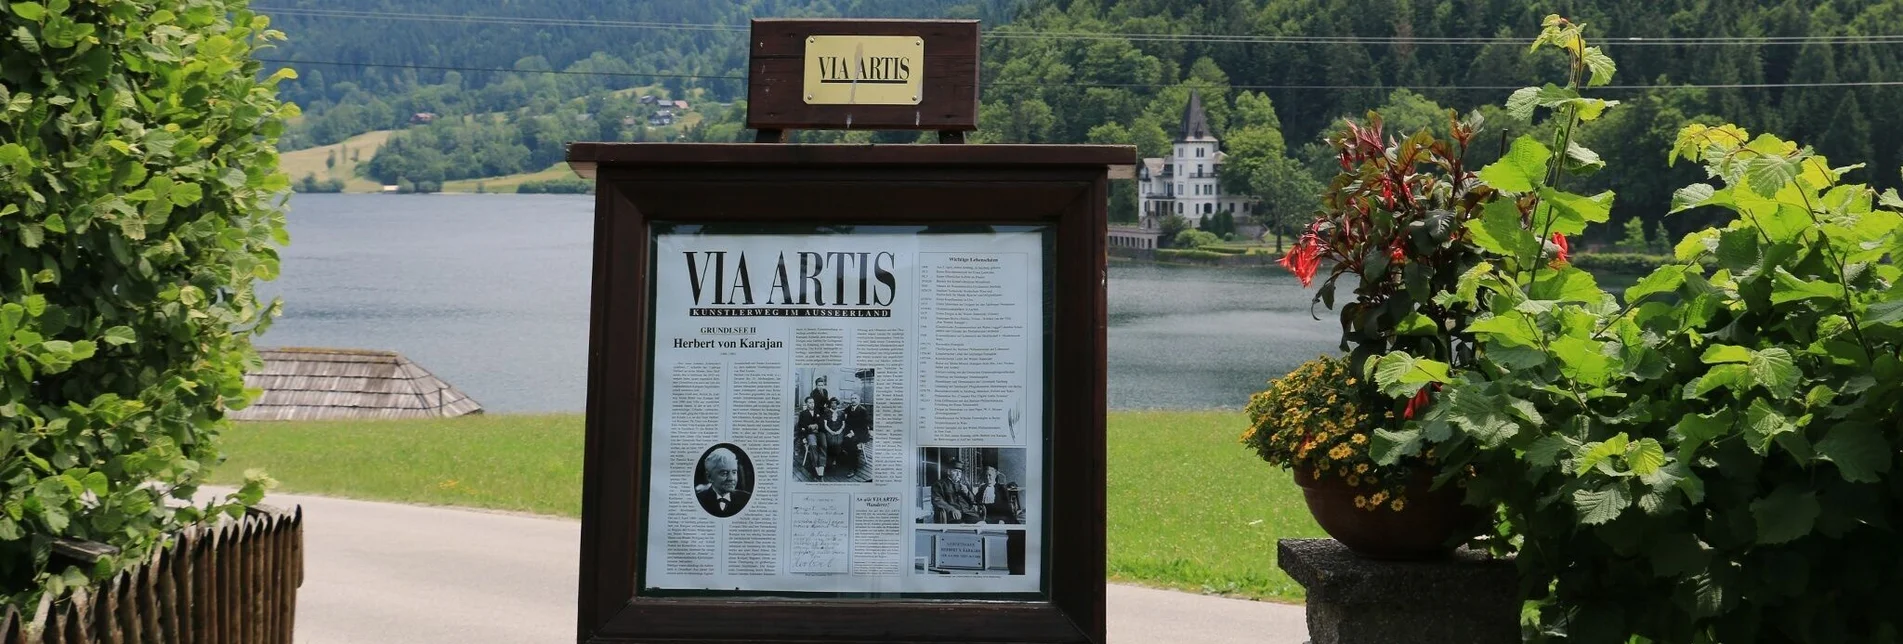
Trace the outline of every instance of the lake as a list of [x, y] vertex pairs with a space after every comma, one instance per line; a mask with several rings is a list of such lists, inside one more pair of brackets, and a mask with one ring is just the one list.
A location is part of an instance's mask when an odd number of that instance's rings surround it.
[[[282, 277], [259, 288], [264, 297], [282, 296], [286, 311], [257, 345], [339, 347], [396, 350], [470, 395], [491, 412], [580, 412], [585, 406], [593, 196], [581, 195], [348, 195], [302, 194], [293, 196], [288, 223], [293, 243], [282, 250]], [[1268, 379], [1333, 348], [1340, 332], [1334, 316], [1323, 309], [1320, 322], [1309, 317], [1310, 292], [1280, 268], [1215, 268], [1113, 263], [1109, 274], [1108, 397], [1111, 408], [1239, 408]]]

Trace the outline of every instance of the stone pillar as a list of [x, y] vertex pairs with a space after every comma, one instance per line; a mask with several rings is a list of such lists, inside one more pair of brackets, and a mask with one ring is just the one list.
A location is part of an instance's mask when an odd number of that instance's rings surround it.
[[1491, 559], [1485, 554], [1461, 549], [1445, 560], [1417, 562], [1392, 562], [1363, 559], [1332, 539], [1283, 539], [1278, 541], [1278, 565], [1307, 590], [1306, 616], [1311, 644], [1520, 644], [1518, 577], [1513, 561]]

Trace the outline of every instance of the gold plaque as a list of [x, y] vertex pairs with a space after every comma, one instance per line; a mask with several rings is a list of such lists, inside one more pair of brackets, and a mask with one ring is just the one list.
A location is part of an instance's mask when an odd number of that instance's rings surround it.
[[924, 71], [924, 40], [915, 36], [812, 36], [807, 39], [804, 58], [804, 101], [808, 104], [916, 105], [921, 102]]

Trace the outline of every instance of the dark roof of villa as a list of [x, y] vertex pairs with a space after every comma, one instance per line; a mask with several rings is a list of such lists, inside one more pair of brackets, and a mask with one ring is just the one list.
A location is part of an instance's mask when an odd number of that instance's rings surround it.
[[1181, 131], [1178, 140], [1182, 141], [1205, 140], [1214, 140], [1214, 135], [1207, 119], [1199, 91], [1192, 89], [1191, 94], [1183, 115]]

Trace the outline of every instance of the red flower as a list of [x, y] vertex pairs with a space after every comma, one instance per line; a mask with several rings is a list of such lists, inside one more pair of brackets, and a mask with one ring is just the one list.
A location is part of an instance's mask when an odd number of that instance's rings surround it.
[[1304, 233], [1278, 263], [1296, 275], [1304, 287], [1309, 286], [1319, 266], [1320, 245], [1322, 240], [1312, 231]]
[[1411, 419], [1415, 417], [1417, 411], [1422, 410], [1429, 406], [1429, 389], [1423, 386], [1408, 402], [1404, 410], [1403, 419]]
[[1401, 238], [1396, 237], [1390, 245], [1389, 254], [1391, 262], [1399, 262], [1405, 259], [1405, 248]]
[[1569, 253], [1569, 243], [1563, 234], [1555, 232], [1552, 236], [1552, 241], [1557, 249], [1555, 259], [1555, 263], [1564, 263], [1568, 261]]

